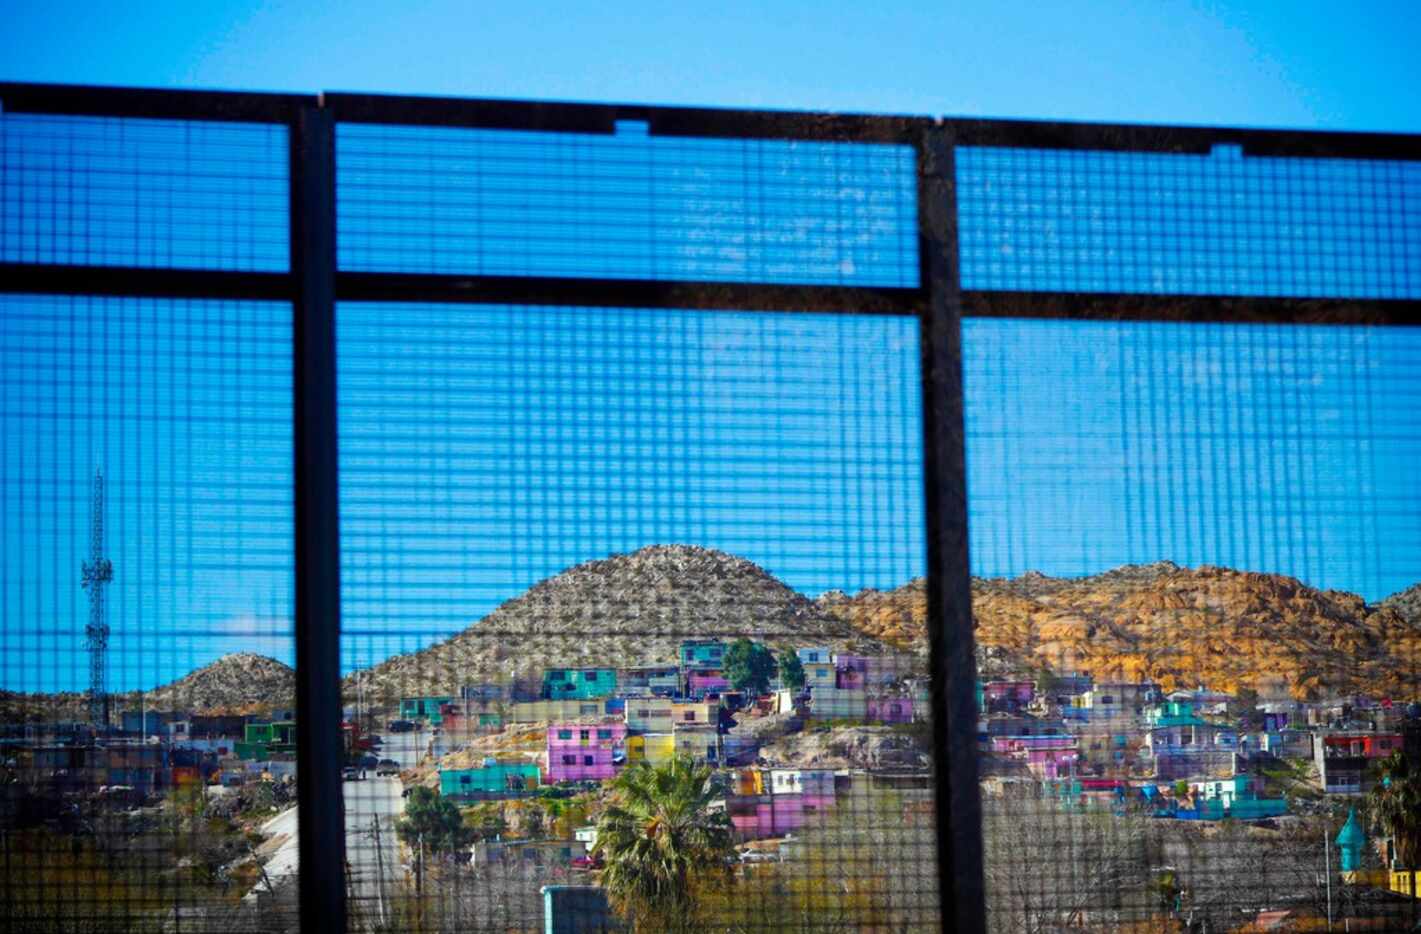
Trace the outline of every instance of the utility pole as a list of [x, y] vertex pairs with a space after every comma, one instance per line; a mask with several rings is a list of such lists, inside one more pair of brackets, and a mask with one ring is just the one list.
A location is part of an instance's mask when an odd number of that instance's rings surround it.
[[375, 814], [372, 819], [374, 824], [372, 830], [375, 844], [377, 865], [377, 908], [382, 929], [386, 923], [386, 917], [384, 895], [384, 877], [379, 815]]
[[1333, 925], [1332, 890], [1331, 884], [1330, 853], [1329, 839], [1330, 829], [1325, 822], [1323, 838], [1324, 848], [1327, 918], [1328, 932], [1332, 931]]

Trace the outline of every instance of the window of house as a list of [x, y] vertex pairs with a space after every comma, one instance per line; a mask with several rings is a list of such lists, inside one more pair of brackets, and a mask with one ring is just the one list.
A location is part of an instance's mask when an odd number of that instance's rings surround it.
[[587, 682], [595, 682], [599, 679], [597, 673], [593, 671], [588, 671], [584, 673], [584, 680]]
[[557, 734], [558, 739], [563, 740], [570, 740], [572, 737], [572, 730], [559, 730]]
[[591, 734], [589, 730], [584, 729], [579, 731], [579, 738], [584, 741], [588, 740]]
[[599, 740], [612, 739], [612, 731], [610, 730], [599, 729], [597, 732], [597, 736]]
[[562, 756], [562, 763], [565, 765], [577, 765], [577, 756], [572, 754], [566, 754]]
[[586, 755], [584, 758], [584, 765], [590, 766], [594, 764], [594, 756], [590, 755]]

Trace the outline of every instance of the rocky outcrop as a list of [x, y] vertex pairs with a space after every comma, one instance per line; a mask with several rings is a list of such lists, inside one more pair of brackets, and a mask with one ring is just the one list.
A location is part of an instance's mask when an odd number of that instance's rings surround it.
[[853, 769], [867, 769], [877, 771], [919, 771], [930, 767], [931, 759], [923, 741], [926, 737], [900, 728], [881, 726], [850, 726], [829, 728], [787, 735], [760, 750], [760, 759], [771, 767]]

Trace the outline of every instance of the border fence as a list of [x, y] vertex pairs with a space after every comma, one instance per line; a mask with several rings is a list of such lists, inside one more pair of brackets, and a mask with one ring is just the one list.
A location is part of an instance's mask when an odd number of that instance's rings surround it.
[[[1032, 560], [1031, 543], [1011, 529], [1039, 502], [1013, 492], [1043, 478], [989, 479], [987, 470], [1030, 458], [1030, 441], [1002, 436], [1003, 459], [975, 474], [973, 391], [994, 381], [1007, 394], [1018, 379], [1014, 332], [991, 336], [994, 323], [1090, 323], [1100, 353], [1144, 357], [1132, 380], [1148, 381], [1151, 354], [1184, 334], [1120, 329], [1186, 327], [1223, 342], [1215, 375], [1277, 359], [1269, 335], [1246, 347], [1216, 329], [1239, 325], [1314, 326], [1364, 332], [1380, 346], [1421, 322], [1421, 138], [1411, 136], [1100, 125], [329, 94], [306, 96], [0, 84], [0, 291], [13, 296], [84, 296], [288, 308], [289, 314], [291, 616], [294, 641], [300, 916], [307, 930], [347, 928], [347, 828], [342, 806], [343, 630], [375, 636], [380, 613], [351, 607], [350, 555], [368, 547], [341, 529], [360, 509], [342, 500], [362, 481], [345, 471], [342, 444], [359, 432], [338, 410], [343, 348], [339, 308], [616, 309], [648, 314], [740, 312], [769, 316], [883, 316], [915, 322], [921, 415], [921, 490], [935, 854], [941, 926], [963, 932], [990, 927], [992, 873], [984, 868], [983, 766], [971, 554], [1000, 557], [1003, 570]], [[1262, 544], [1251, 566], [1325, 575], [1330, 547], [1373, 549], [1366, 573], [1421, 576], [1412, 552], [1387, 556], [1388, 538], [1421, 532], [1415, 502], [1378, 505], [1363, 542], [1324, 540], [1316, 507], [1287, 496], [1288, 478], [1310, 467], [1308, 439], [1299, 433], [1281, 461], [1234, 460], [1235, 469], [1273, 479], [1272, 500], [1192, 525], [1173, 523], [1163, 473], [1122, 509], [1125, 545], [1080, 544], [1080, 567], [1145, 550], [1208, 556], [1204, 541], [1275, 530], [1278, 516], [1298, 518], [1304, 545]], [[1164, 437], [1187, 399], [1156, 397], [1151, 412], [1122, 413], [1109, 430], [1146, 446]], [[1372, 432], [1406, 431], [1415, 418], [1377, 398]], [[964, 359], [973, 340], [994, 346], [1001, 355], [980, 367]], [[1223, 445], [1270, 428], [1219, 422]], [[1361, 375], [1351, 403], [1387, 384], [1381, 375]], [[6, 652], [21, 643], [19, 617], [6, 610]], [[1230, 471], [1216, 451], [1202, 488]], [[1191, 440], [1176, 452], [1196, 465], [1205, 458]], [[1055, 478], [1063, 503], [1085, 489]], [[1076, 884], [1048, 871], [1041, 886]], [[1303, 405], [1284, 391], [1276, 405]]]

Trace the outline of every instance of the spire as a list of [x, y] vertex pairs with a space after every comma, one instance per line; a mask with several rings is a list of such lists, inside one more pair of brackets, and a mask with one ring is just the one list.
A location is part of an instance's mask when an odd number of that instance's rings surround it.
[[1340, 853], [1340, 868], [1342, 872], [1358, 871], [1361, 867], [1361, 855], [1367, 841], [1366, 836], [1356, 816], [1355, 808], [1351, 808], [1347, 818], [1335, 841]]

